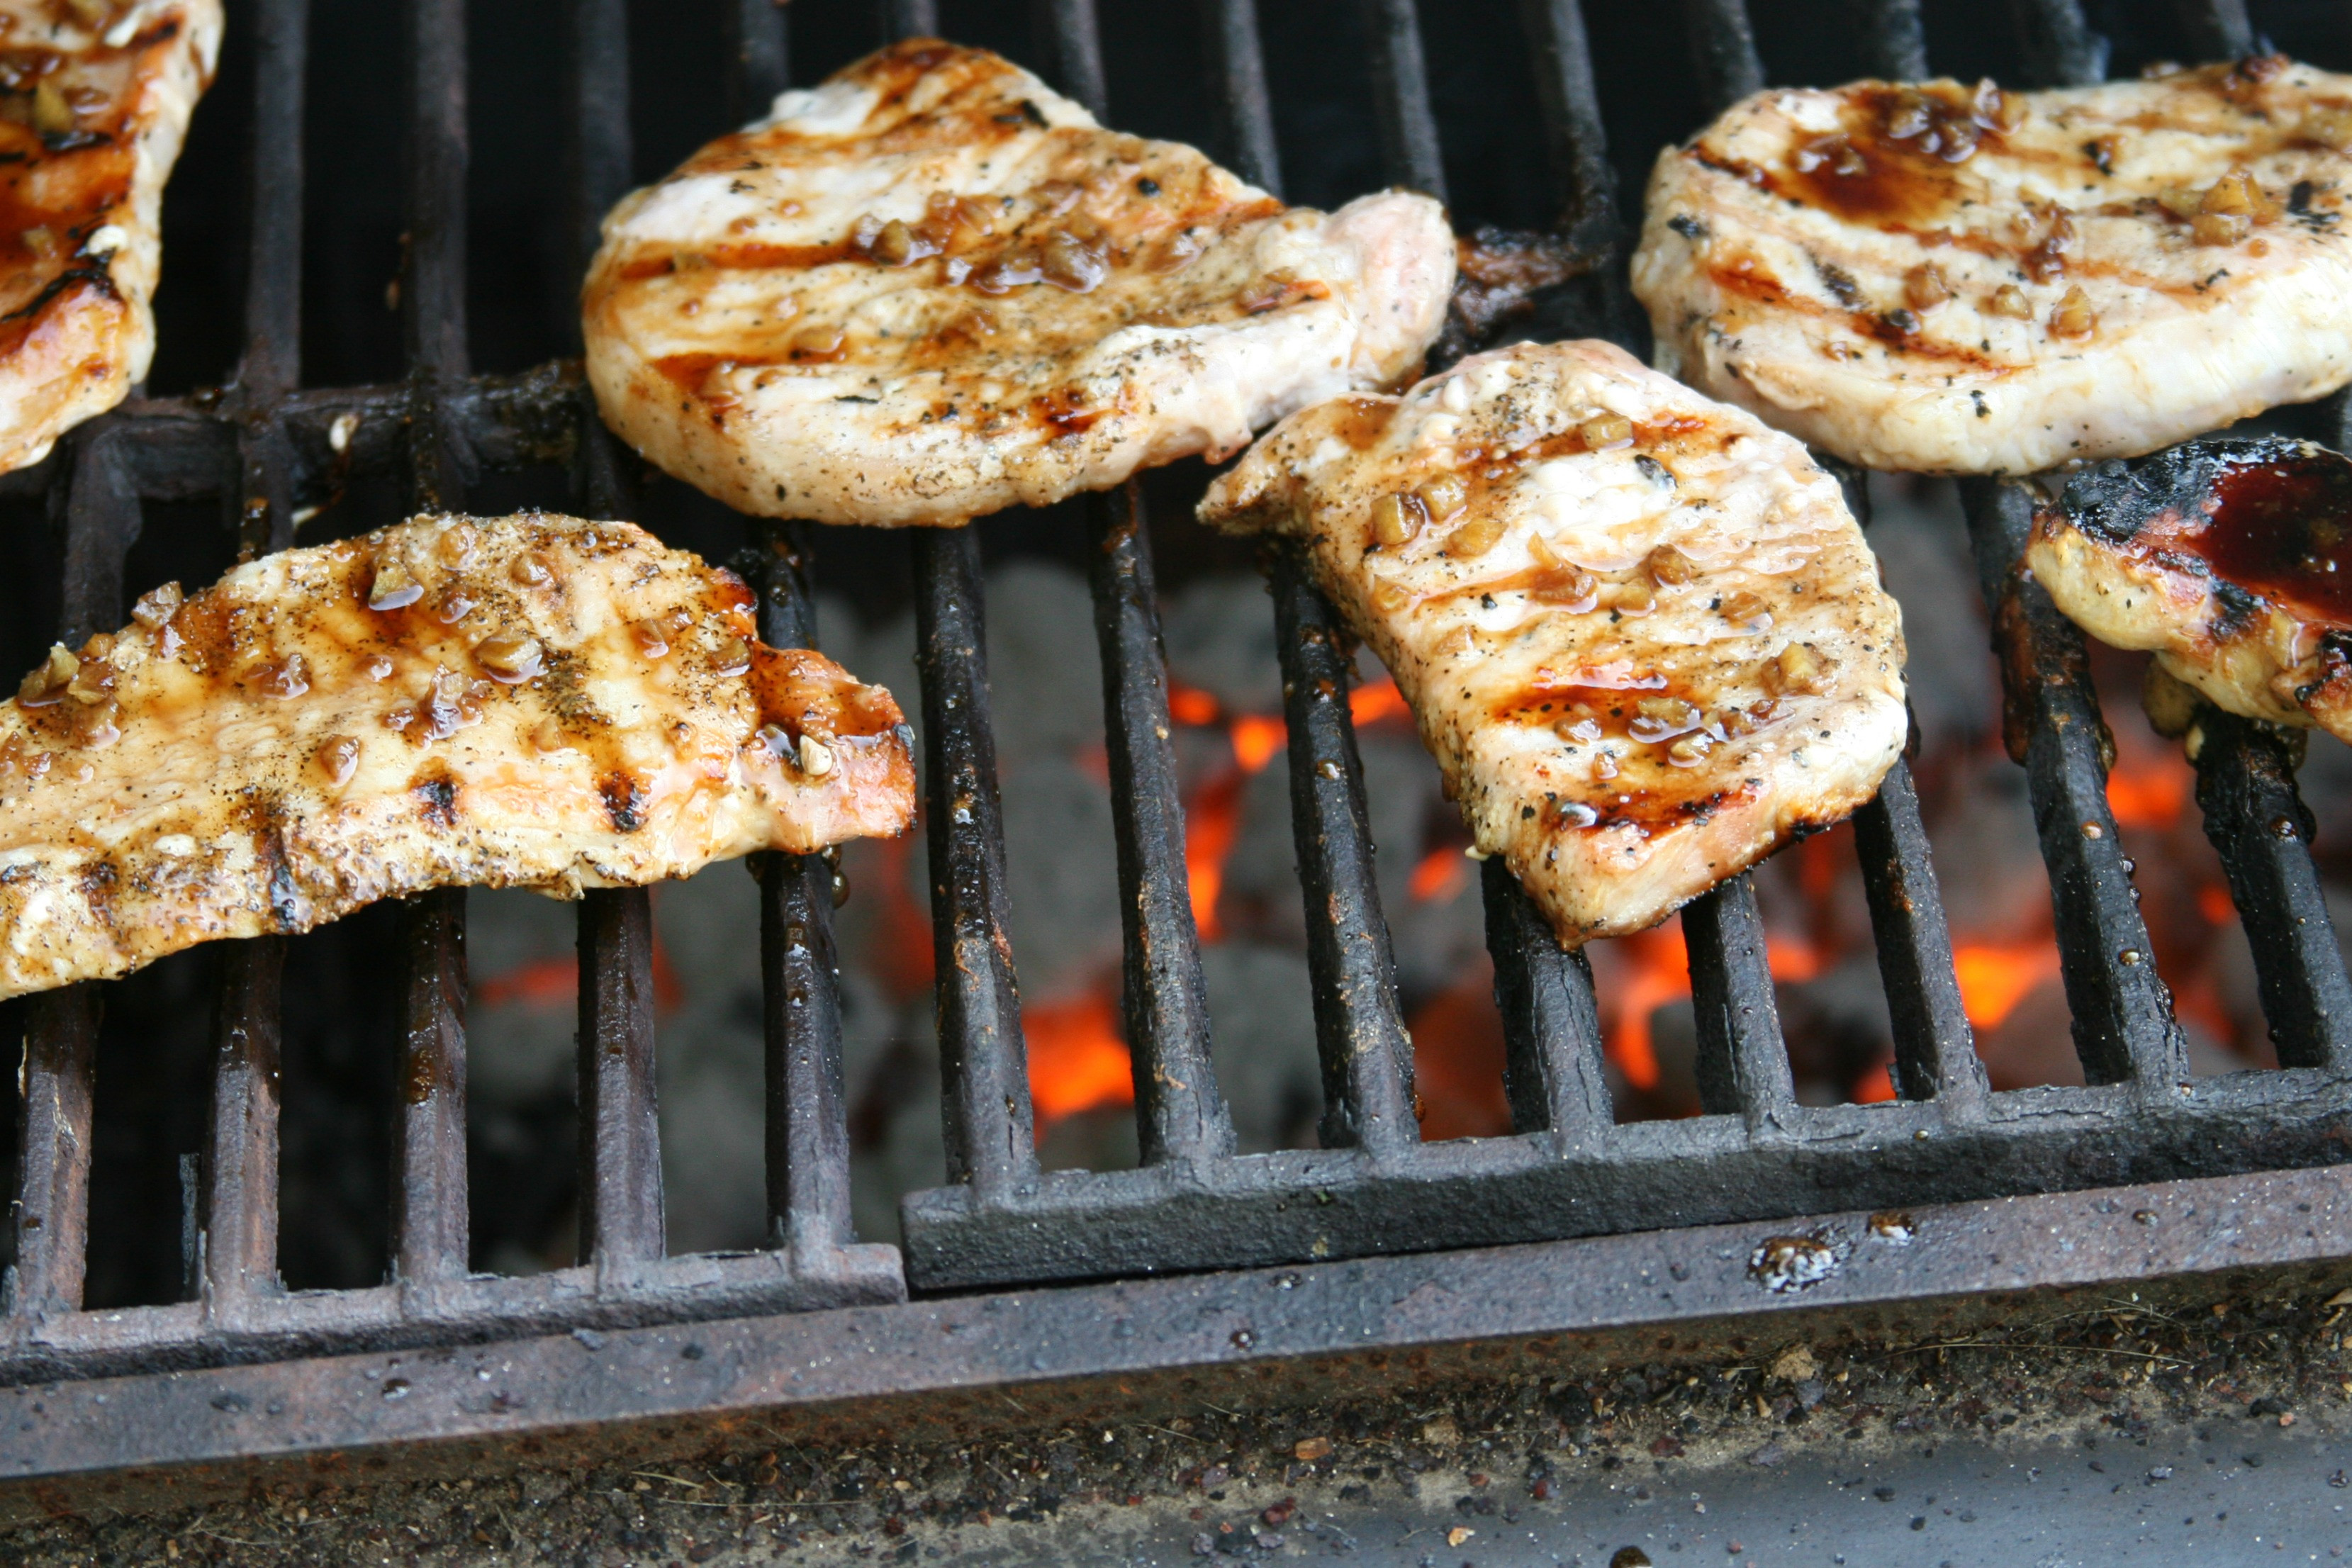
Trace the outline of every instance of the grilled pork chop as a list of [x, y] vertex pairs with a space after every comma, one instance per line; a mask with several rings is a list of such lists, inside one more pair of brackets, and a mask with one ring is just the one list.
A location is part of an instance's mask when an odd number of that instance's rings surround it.
[[530, 514], [500, 519], [425, 517], [352, 541], [265, 557], [184, 601], [175, 584], [141, 599], [131, 626], [51, 654], [0, 710], [0, 996], [117, 974], [201, 941], [306, 929], [381, 898], [455, 883], [530, 887], [557, 896], [688, 875], [709, 861], [766, 847], [806, 851], [848, 837], [900, 832], [914, 808], [908, 740], [893, 700], [812, 652], [770, 650], [752, 640], [751, 596], [739, 581], [625, 524]]
[[710, 144], [662, 183], [628, 196], [607, 219], [583, 298], [588, 372], [607, 423], [660, 467], [743, 511], [836, 522], [936, 525], [1117, 484], [1139, 468], [1198, 452], [1230, 453], [1277, 416], [1336, 393], [1408, 379], [1442, 325], [1454, 271], [1454, 244], [1437, 203], [1399, 192], [1364, 198], [1331, 215], [1286, 207], [1188, 148], [1101, 130], [1085, 110], [993, 54], [922, 39], [881, 51], [811, 90], [779, 97], [772, 118]]
[[2276, 723], [2317, 727], [2352, 742], [2352, 459], [2306, 442], [2271, 437], [2194, 442], [2135, 464], [2103, 463], [2073, 478], [2059, 503], [2039, 507], [2025, 561], [2063, 612], [2094, 636], [2117, 647], [2155, 650], [2155, 664], [2228, 711]]
[[2021, 94], [1940, 80], [1906, 87], [1868, 80], [1832, 91], [1769, 90], [1739, 103], [1691, 142], [1659, 157], [1633, 279], [1654, 322], [1659, 366], [1853, 462], [1946, 473], [2030, 473], [2065, 460], [2143, 454], [2274, 405], [2315, 397], [2352, 380], [2352, 237], [2341, 232], [2352, 173], [2352, 80], [2273, 58], [2082, 89]]
[[159, 273], [161, 198], [196, 100], [211, 79], [223, 26], [220, 0], [0, 0], [0, 472], [38, 462], [63, 431], [117, 405], [145, 374], [153, 351], [152, 297]]
[[1394, 674], [1483, 853], [1503, 856], [1569, 946], [1643, 929], [1804, 830], [1834, 822], [1870, 797], [1906, 738], [1899, 614], [1833, 482], [1793, 440], [1644, 368], [1611, 344], [1570, 342], [1475, 355], [1399, 397], [1344, 396], [1290, 417], [1211, 488], [1200, 515], [1219, 529], [1286, 532], [1305, 542], [1317, 580]]

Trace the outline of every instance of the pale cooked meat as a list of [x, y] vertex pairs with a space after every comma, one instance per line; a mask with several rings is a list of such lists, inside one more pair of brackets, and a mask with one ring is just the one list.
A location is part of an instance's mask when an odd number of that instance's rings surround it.
[[1611, 344], [1573, 342], [1484, 353], [1398, 397], [1342, 397], [1289, 418], [1211, 489], [1201, 515], [1215, 527], [1289, 533], [1305, 541], [1318, 582], [1393, 673], [1482, 852], [1503, 856], [1568, 945], [1643, 929], [1802, 831], [1832, 823], [1870, 798], [1906, 737], [1900, 617], [1837, 488], [1791, 439], [1643, 367]]
[[1867, 466], [1945, 473], [2029, 473], [2065, 460], [2143, 454], [2274, 405], [2316, 397], [2352, 380], [2352, 240], [2342, 230], [2352, 170], [2352, 79], [2269, 58], [2095, 87], [2019, 94], [1941, 81], [1909, 87], [1868, 81], [1830, 91], [1769, 90], [1738, 104], [1693, 142], [1660, 154], [1633, 280], [1655, 325], [1659, 366], [1824, 448]]
[[204, 940], [303, 930], [383, 897], [451, 884], [530, 887], [559, 896], [686, 875], [712, 860], [767, 848], [807, 851], [852, 837], [900, 832], [914, 808], [908, 739], [893, 700], [812, 652], [768, 649], [752, 639], [751, 595], [738, 580], [627, 525], [528, 513], [500, 520], [428, 516], [355, 540], [264, 557], [183, 602], [176, 585], [146, 595], [127, 628], [51, 656], [0, 709], [0, 996], [120, 973]]
[[154, 341], [152, 302], [160, 269], [162, 195], [196, 101], [211, 79], [223, 26], [220, 0], [0, 0], [0, 472], [38, 462], [63, 431], [117, 405], [147, 373]]
[[773, 117], [710, 144], [662, 183], [630, 195], [609, 216], [583, 299], [588, 373], [607, 423], [662, 468], [743, 511], [839, 522], [936, 525], [1117, 484], [1139, 468], [1199, 452], [1231, 453], [1272, 419], [1336, 393], [1408, 379], [1441, 327], [1453, 277], [1454, 242], [1437, 203], [1401, 192], [1363, 198], [1330, 216], [1285, 206], [1186, 147], [1101, 130], [1085, 110], [993, 54], [921, 39], [890, 47], [775, 104]]
[[2228, 711], [2272, 722], [2320, 728], [2352, 742], [2352, 459], [2309, 443], [2273, 437], [2195, 442], [2137, 463], [2103, 463], [2073, 478], [2058, 503], [2038, 507], [2026, 563], [2063, 612], [2094, 636], [2116, 647], [2155, 650], [2155, 664]]

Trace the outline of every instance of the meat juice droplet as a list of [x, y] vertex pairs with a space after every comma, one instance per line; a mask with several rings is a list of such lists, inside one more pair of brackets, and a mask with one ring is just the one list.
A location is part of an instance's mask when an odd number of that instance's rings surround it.
[[2336, 454], [2317, 452], [2225, 468], [2214, 479], [2203, 528], [2184, 525], [2185, 545], [2206, 557], [2219, 575], [2288, 608], [2329, 620], [2352, 623], [2352, 463]]

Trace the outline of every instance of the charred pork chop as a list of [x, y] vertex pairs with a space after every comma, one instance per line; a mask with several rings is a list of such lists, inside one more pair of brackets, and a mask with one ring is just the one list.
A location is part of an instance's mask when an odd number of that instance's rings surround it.
[[2069, 460], [2144, 454], [2277, 404], [2313, 398], [2352, 380], [2352, 240], [2342, 225], [2352, 177], [2352, 79], [2267, 57], [2104, 86], [2021, 94], [1940, 80], [1907, 87], [1868, 81], [1831, 91], [1770, 90], [1746, 100], [1656, 164], [1633, 279], [1655, 324], [1659, 366], [1842, 457], [1868, 466], [1946, 473], [2025, 473]]
[[811, 652], [771, 650], [752, 640], [751, 596], [738, 580], [624, 524], [531, 514], [510, 518], [425, 517], [355, 540], [264, 557], [185, 600], [173, 584], [140, 600], [131, 626], [51, 654], [0, 710], [0, 997], [122, 973], [204, 940], [303, 930], [379, 899], [452, 883], [531, 887], [557, 896], [688, 875], [709, 861], [767, 847], [799, 851], [904, 828], [914, 806], [908, 741], [892, 698]]
[[196, 100], [211, 79], [223, 26], [219, 0], [0, 0], [0, 471], [41, 460], [63, 430], [117, 405], [145, 374], [153, 351], [152, 297], [160, 270], [162, 196]]
[[1035, 505], [1120, 482], [1138, 468], [1198, 452], [1230, 453], [1274, 418], [1336, 393], [1408, 379], [1443, 323], [1454, 266], [1454, 244], [1437, 203], [1402, 192], [1366, 197], [1332, 215], [1286, 207], [1188, 148], [1101, 130], [1086, 111], [995, 55], [927, 39], [896, 46], [776, 102], [772, 118], [710, 144], [662, 183], [628, 196], [608, 218], [583, 297], [588, 372], [606, 421], [652, 461], [732, 506], [753, 513], [882, 525], [952, 524], [1017, 503]]
[[2155, 650], [2157, 665], [2225, 710], [2295, 727], [2314, 725], [2352, 742], [2352, 459], [2308, 443], [2273, 437], [2199, 441], [2135, 464], [2105, 462], [2073, 478], [2059, 503], [2039, 508], [2025, 561], [2063, 613], [2112, 647]]
[[1211, 489], [1201, 516], [1218, 528], [1297, 535], [1322, 587], [1393, 672], [1483, 853], [1503, 856], [1569, 946], [1643, 929], [1808, 828], [1831, 824], [1870, 798], [1906, 737], [1899, 614], [1837, 489], [1794, 442], [1598, 342], [1570, 342], [1479, 354], [1399, 396], [1344, 396], [1289, 417]]

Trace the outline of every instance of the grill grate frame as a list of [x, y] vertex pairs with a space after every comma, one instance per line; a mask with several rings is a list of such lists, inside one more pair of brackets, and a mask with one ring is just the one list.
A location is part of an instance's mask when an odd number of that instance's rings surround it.
[[[654, 1100], [648, 906], [643, 890], [593, 892], [581, 906], [579, 1265], [530, 1279], [466, 1270], [464, 897], [455, 890], [410, 900], [402, 911], [404, 1058], [391, 1283], [373, 1289], [287, 1293], [276, 1274], [278, 938], [229, 944], [222, 982], [194, 1300], [100, 1314], [80, 1310], [100, 985], [45, 994], [27, 1007], [15, 1261], [0, 1336], [5, 1383], [898, 1301], [907, 1291], [1292, 1262], [1809, 1214], [1833, 1205], [1918, 1204], [2335, 1162], [2352, 1097], [2352, 988], [2327, 923], [2289, 755], [2269, 731], [2217, 720], [2199, 760], [2199, 800], [2254, 942], [2281, 1069], [2191, 1084], [2161, 980], [2109, 954], [2148, 950], [2105, 797], [2101, 722], [2076, 633], [2014, 569], [2026, 492], [1990, 482], [1969, 488], [1969, 516], [2052, 878], [2068, 997], [2092, 1088], [1990, 1091], [1962, 1008], [1916, 796], [1902, 764], [1857, 821], [1857, 844], [1895, 1032], [1897, 1102], [1875, 1109], [1794, 1104], [1752, 887], [1740, 878], [1686, 910], [1706, 1115], [1685, 1123], [1613, 1124], [1590, 965], [1556, 949], [1517, 884], [1490, 862], [1482, 884], [1506, 1028], [1511, 1137], [1423, 1144], [1412, 1121], [1412, 1064], [1376, 883], [1340, 637], [1295, 554], [1276, 557], [1274, 586], [1326, 1109], [1322, 1149], [1240, 1157], [1213, 1080], [1142, 495], [1131, 485], [1087, 506], [1124, 922], [1124, 1014], [1136, 1070], [1142, 1166], [1128, 1173], [1040, 1172], [1034, 1153], [1005, 893], [975, 535], [922, 530], [913, 545], [950, 1182], [906, 1204], [907, 1255], [851, 1240], [838, 999], [831, 976], [830, 870], [819, 858], [771, 856], [761, 868], [771, 1250], [745, 1256], [666, 1257]], [[459, 506], [483, 469], [562, 458], [583, 513], [630, 516], [629, 467], [565, 366], [502, 378], [469, 374], [464, 308], [465, 44], [463, 0], [411, 0], [410, 244], [402, 289], [412, 371], [387, 386], [304, 390], [298, 351], [307, 0], [259, 0], [247, 342], [226, 398], [137, 401], [76, 431], [45, 466], [0, 479], [0, 491], [47, 495], [65, 523], [62, 636], [119, 625], [125, 559], [146, 500], [218, 498], [253, 549], [290, 543], [295, 496], [348, 446], [352, 471], [400, 472], [416, 507]], [[1623, 233], [1579, 0], [1523, 0], [1554, 185], [1572, 238], [1622, 248]], [[628, 184], [626, 0], [572, 5], [573, 248], [583, 261], [599, 216]], [[1442, 192], [1443, 166], [1413, 0], [1361, 0], [1389, 176]], [[1204, 31], [1225, 155], [1246, 177], [1278, 191], [1279, 161], [1253, 0], [1204, 0]], [[762, 637], [779, 645], [813, 641], [807, 531], [751, 522]], [[727, 0], [735, 112], [745, 119], [788, 80], [787, 35], [769, 0]], [[1764, 80], [1743, 0], [1685, 0], [1702, 79], [1720, 101]], [[1091, 0], [1038, 0], [1046, 74], [1100, 113], [1107, 91]], [[2105, 55], [2072, 0], [2018, 0], [2021, 37], [2042, 80], [2095, 80]], [[1882, 71], [1922, 75], [1927, 57], [1916, 0], [1873, 0], [1863, 39]], [[1602, 269], [1591, 313], [1612, 336], [1640, 341], [1621, 266]], [[2252, 47], [2241, 0], [2210, 0], [2192, 20], [2218, 53]], [[880, 0], [888, 32], [936, 31], [931, 0]]]

